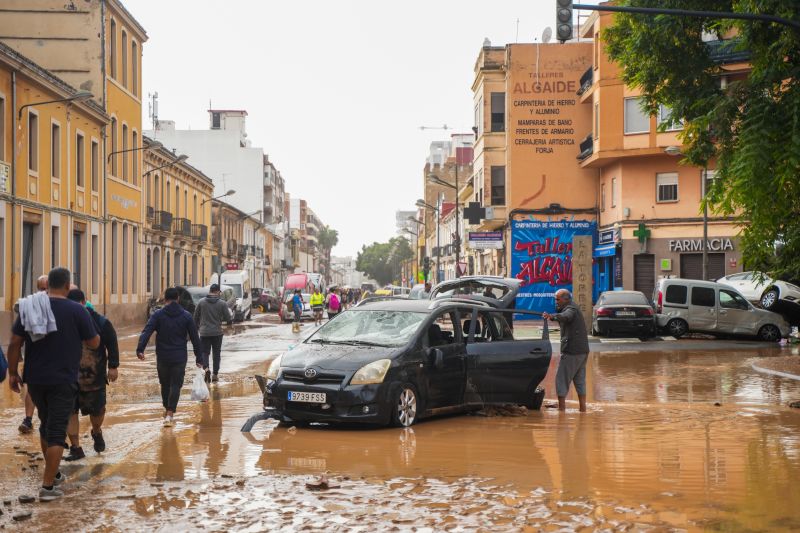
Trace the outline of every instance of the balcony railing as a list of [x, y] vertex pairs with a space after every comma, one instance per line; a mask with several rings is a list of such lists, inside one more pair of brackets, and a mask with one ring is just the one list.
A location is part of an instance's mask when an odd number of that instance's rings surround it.
[[152, 228], [157, 231], [168, 232], [171, 230], [172, 225], [173, 217], [172, 213], [164, 211], [155, 211], [153, 220], [152, 224]]
[[191, 229], [191, 236], [193, 240], [202, 242], [206, 242], [208, 239], [208, 228], [206, 225], [198, 224], [192, 224]]
[[580, 96], [592, 87], [593, 81], [593, 66], [590, 65], [589, 67], [580, 78], [580, 86], [576, 94]]
[[234, 239], [229, 239], [227, 242], [227, 255], [230, 257], [236, 256], [238, 248], [238, 244], [236, 240]]
[[593, 151], [593, 138], [591, 132], [579, 145], [580, 152], [577, 157], [578, 161], [582, 161], [592, 155]]
[[146, 215], [148, 220], [152, 220], [153, 219], [155, 215], [155, 211], [154, 207], [150, 206], [147, 206], [147, 208]]
[[174, 235], [179, 236], [191, 237], [192, 233], [192, 225], [190, 220], [186, 218], [174, 218], [172, 226], [172, 231]]

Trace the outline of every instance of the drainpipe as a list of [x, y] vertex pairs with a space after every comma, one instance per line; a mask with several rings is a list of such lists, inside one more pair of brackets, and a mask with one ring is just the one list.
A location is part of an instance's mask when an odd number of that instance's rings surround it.
[[10, 268], [11, 280], [9, 293], [9, 298], [13, 300], [16, 296], [15, 288], [16, 280], [16, 202], [16, 180], [17, 158], [17, 93], [16, 70], [11, 72], [12, 114], [12, 134], [11, 175], [11, 245]]
[[[107, 229], [108, 219], [107, 196], [107, 132], [108, 124], [102, 127], [103, 149], [103, 157], [102, 161], [103, 165], [102, 194], [103, 202], [101, 214], [102, 221], [102, 244], [100, 248], [102, 249], [101, 257], [103, 257], [100, 280], [102, 280], [103, 315], [107, 316], [107, 307], [110, 296], [108, 288], [107, 264]], [[106, 53], [105, 45], [106, 39], [105, 6], [105, 0], [100, 3], [101, 17], [101, 59], [102, 63], [101, 76], [101, 80], [103, 88], [102, 105], [104, 111], [108, 114], [107, 102]], [[97, 261], [99, 267], [101, 262]]]

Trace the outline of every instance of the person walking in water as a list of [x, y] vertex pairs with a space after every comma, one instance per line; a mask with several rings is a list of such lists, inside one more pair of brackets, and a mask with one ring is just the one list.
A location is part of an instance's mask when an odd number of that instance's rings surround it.
[[204, 357], [197, 329], [192, 316], [178, 304], [179, 293], [175, 287], [167, 288], [164, 294], [165, 306], [154, 313], [150, 318], [140, 336], [136, 350], [138, 359], [144, 360], [144, 351], [152, 334], [156, 332], [156, 360], [164, 413], [163, 427], [170, 427], [174, 426], [174, 416], [180, 396], [180, 390], [183, 385], [188, 355], [186, 344], [189, 338], [192, 344], [197, 367], [204, 368]]
[[[217, 383], [221, 362], [221, 348], [223, 337], [222, 321], [230, 326], [232, 322], [231, 314], [226, 303], [220, 299], [220, 286], [212, 283], [208, 295], [197, 304], [194, 314], [194, 320], [198, 328], [204, 356], [203, 364], [206, 369], [205, 379], [207, 383], [212, 382]], [[209, 358], [213, 352], [213, 376], [210, 375], [209, 364]]]
[[315, 325], [321, 325], [322, 321], [322, 317], [324, 308], [324, 298], [320, 291], [319, 287], [315, 287], [313, 292], [310, 298], [310, 303], [315, 321]]
[[578, 306], [573, 303], [571, 293], [565, 289], [559, 289], [555, 295], [557, 313], [553, 314], [545, 312], [542, 316], [546, 319], [558, 321], [561, 331], [561, 357], [556, 376], [556, 389], [560, 411], [566, 411], [565, 403], [570, 384], [574, 383], [579, 401], [579, 408], [581, 412], [586, 412], [586, 366], [589, 350], [588, 336], [583, 316]]
[[291, 301], [292, 308], [294, 316], [294, 320], [292, 328], [293, 332], [296, 333], [300, 331], [301, 319], [303, 308], [304, 303], [300, 289], [295, 289], [294, 294]]
[[[33, 431], [33, 424], [32, 419], [35, 409], [33, 401], [31, 398], [26, 385], [22, 382], [20, 395], [23, 397], [25, 415], [23, 421], [18, 428], [19, 432], [27, 435]], [[47, 292], [48, 288], [48, 276], [42, 275], [37, 280], [37, 292]], [[18, 314], [18, 304], [15, 304], [15, 310]]]

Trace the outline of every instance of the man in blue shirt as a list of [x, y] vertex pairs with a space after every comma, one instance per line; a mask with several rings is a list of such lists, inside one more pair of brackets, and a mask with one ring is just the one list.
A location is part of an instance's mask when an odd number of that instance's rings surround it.
[[[25, 383], [38, 412], [41, 450], [45, 458], [42, 486], [39, 493], [40, 500], [49, 501], [65, 495], [58, 487], [66, 478], [58, 470], [66, 443], [67, 424], [74, 409], [77, 394], [80, 363], [83, 343], [94, 350], [100, 345], [100, 338], [92, 320], [83, 306], [66, 298], [70, 285], [70, 272], [64, 268], [55, 268], [49, 272], [48, 281], [50, 305], [55, 319], [57, 329], [34, 343], [18, 317], [14, 323], [9, 350], [9, 382], [12, 390], [19, 393], [21, 381]], [[26, 355], [23, 378], [18, 375], [18, 366], [23, 342]]]

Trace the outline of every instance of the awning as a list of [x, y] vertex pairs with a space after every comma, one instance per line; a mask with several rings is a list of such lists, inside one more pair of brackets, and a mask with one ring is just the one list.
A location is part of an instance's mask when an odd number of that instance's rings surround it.
[[596, 247], [593, 252], [593, 257], [605, 257], [614, 256], [616, 252], [616, 245], [612, 243], [613, 244], [609, 244]]

